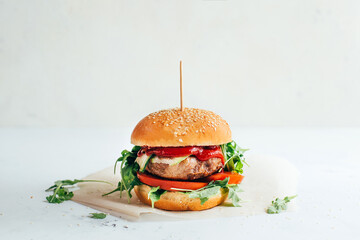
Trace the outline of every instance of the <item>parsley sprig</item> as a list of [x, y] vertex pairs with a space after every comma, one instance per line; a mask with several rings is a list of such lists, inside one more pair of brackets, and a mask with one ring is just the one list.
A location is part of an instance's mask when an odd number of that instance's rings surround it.
[[283, 199], [276, 198], [276, 199], [272, 201], [272, 205], [268, 207], [267, 211], [265, 211], [269, 214], [277, 214], [287, 209], [287, 203], [288, 203], [293, 199], [297, 197], [297, 195], [293, 195], [295, 196], [287, 196]]
[[[70, 191], [72, 186], [76, 185], [77, 183], [86, 182], [95, 182], [111, 184], [111, 183], [105, 181], [97, 180], [81, 180], [76, 179], [72, 180], [61, 180], [55, 181], [54, 185], [45, 190], [46, 192], [51, 191], [53, 191], [53, 194], [46, 197], [46, 200], [50, 203], [61, 203], [65, 201], [70, 200], [74, 195], [72, 191]], [[70, 188], [67, 186], [71, 186]]]

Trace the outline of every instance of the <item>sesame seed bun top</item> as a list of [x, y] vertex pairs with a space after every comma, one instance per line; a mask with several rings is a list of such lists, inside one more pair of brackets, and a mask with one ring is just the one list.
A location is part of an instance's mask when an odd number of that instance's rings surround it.
[[161, 110], [150, 114], [141, 120], [136, 126], [131, 135], [131, 143], [140, 146], [150, 146], [154, 147], [159, 146], [167, 147], [176, 146], [200, 146], [219, 145], [230, 142], [232, 140], [230, 127], [226, 121], [218, 115], [210, 111], [193, 108], [186, 108], [182, 111], [178, 107], [173, 109]]

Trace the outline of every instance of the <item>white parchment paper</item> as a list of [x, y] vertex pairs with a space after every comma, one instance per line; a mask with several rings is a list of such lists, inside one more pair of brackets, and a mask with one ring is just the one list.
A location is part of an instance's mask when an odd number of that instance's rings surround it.
[[[107, 184], [95, 183], [85, 183], [79, 184], [80, 189], [74, 192], [74, 196], [72, 200], [103, 212], [130, 220], [140, 220], [144, 218], [151, 220], [151, 218], [171, 218], [194, 219], [221, 217], [239, 216], [244, 215], [266, 214], [265, 210], [276, 197], [283, 197], [297, 194], [297, 185], [299, 173], [295, 167], [287, 160], [271, 156], [257, 155], [251, 155], [246, 157], [250, 167], [245, 166], [243, 175], [246, 176], [240, 186], [244, 192], [238, 194], [243, 201], [240, 207], [234, 207], [227, 201], [222, 205], [208, 210], [200, 211], [192, 211], [180, 212], [155, 209], [141, 203], [134, 192], [132, 198], [129, 203], [125, 191], [121, 199], [119, 192], [103, 197], [102, 194], [111, 191], [116, 187], [120, 177], [118, 172], [114, 175], [112, 166], [98, 172], [91, 174], [83, 179], [95, 179], [108, 181], [113, 183], [113, 187]], [[296, 198], [288, 206], [288, 211], [294, 211], [296, 208]]]

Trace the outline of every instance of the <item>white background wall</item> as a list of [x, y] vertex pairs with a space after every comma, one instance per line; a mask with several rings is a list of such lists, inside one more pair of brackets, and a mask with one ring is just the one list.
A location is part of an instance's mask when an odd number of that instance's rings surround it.
[[231, 125], [252, 126], [360, 126], [360, 1], [301, 0], [253, 1], [96, 1], [0, 0], [0, 126], [97, 126], [101, 127], [132, 126], [145, 115], [158, 109], [178, 106], [178, 65], [181, 58], [184, 62], [184, 77], [185, 105], [213, 110], [228, 120]]

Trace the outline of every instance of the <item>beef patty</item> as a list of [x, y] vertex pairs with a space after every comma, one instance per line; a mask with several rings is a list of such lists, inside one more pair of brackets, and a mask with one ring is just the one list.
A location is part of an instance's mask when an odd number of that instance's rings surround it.
[[192, 156], [189, 157], [177, 164], [171, 165], [171, 158], [159, 157], [155, 156], [153, 159], [152, 158], [145, 169], [150, 173], [164, 178], [178, 180], [192, 180], [201, 178], [206, 177], [216, 172], [223, 167], [222, 160], [221, 158], [212, 158], [208, 160], [204, 161], [199, 161], [196, 157]]

